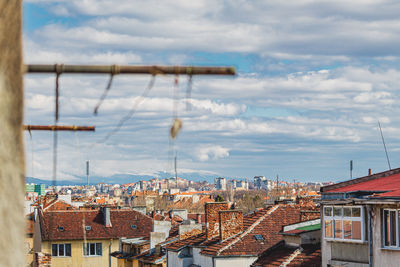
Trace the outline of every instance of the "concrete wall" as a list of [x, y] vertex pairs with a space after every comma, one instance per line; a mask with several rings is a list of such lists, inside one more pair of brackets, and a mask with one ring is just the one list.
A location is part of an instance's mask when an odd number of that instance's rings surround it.
[[239, 267], [246, 267], [250, 266], [253, 262], [257, 260], [257, 257], [231, 257], [227, 258], [214, 258], [214, 266], [217, 267], [234, 267], [232, 266]]
[[163, 232], [151, 232], [150, 235], [150, 249], [155, 248], [156, 245], [164, 241], [168, 236]]
[[176, 216], [175, 215], [180, 217], [184, 220], [187, 220], [188, 217], [187, 216], [188, 213], [186, 209], [174, 209], [170, 211], [172, 216]]
[[[212, 257], [208, 257], [201, 254], [200, 255], [201, 249], [199, 248], [193, 248], [193, 263], [200, 266], [205, 267], [213, 267], [213, 259]], [[231, 267], [233, 267], [232, 265]]]
[[171, 227], [171, 222], [167, 221], [158, 221], [154, 220], [153, 223], [153, 232], [162, 232], [166, 234], [166, 238], [167, 237], [169, 236], [169, 232], [172, 226]]
[[[88, 243], [102, 243], [102, 256], [83, 256], [83, 240], [79, 241], [65, 241], [47, 242], [43, 242], [42, 247], [42, 252], [51, 254], [51, 250], [52, 244], [56, 244], [71, 243], [71, 257], [52, 257], [52, 267], [72, 267], [76, 266], [95, 267], [109, 267], [109, 250], [110, 240], [87, 240]], [[119, 244], [118, 239], [114, 239], [111, 248], [111, 252], [118, 251], [119, 249]], [[111, 257], [111, 267], [117, 267], [117, 260], [115, 257]]]
[[179, 235], [182, 235], [188, 232], [190, 232], [194, 230], [195, 229], [197, 229], [201, 231], [202, 229], [202, 224], [190, 223], [192, 224], [185, 224], [179, 225]]
[[398, 207], [394, 206], [382, 206], [374, 205], [377, 206], [373, 208], [373, 225], [372, 223], [373, 231], [373, 260], [374, 266], [385, 266], [390, 267], [399, 266], [400, 260], [400, 250], [391, 250], [382, 248], [382, 233], [381, 229], [382, 225], [381, 215], [382, 217], [381, 210], [383, 208], [392, 208], [394, 209]]
[[351, 243], [337, 242], [331, 242], [331, 259], [334, 260], [347, 261], [352, 262], [363, 263], [367, 263], [369, 262], [368, 255], [368, 244]]
[[311, 244], [320, 243], [321, 235], [321, 231], [312, 231], [307, 233], [301, 234], [301, 244]]
[[170, 267], [186, 267], [190, 266], [193, 262], [193, 258], [188, 258], [190, 257], [183, 258], [179, 257], [179, 252], [168, 251], [167, 260], [167, 266]]
[[132, 208], [132, 209], [146, 215], [146, 206], [135, 206], [133, 207]]

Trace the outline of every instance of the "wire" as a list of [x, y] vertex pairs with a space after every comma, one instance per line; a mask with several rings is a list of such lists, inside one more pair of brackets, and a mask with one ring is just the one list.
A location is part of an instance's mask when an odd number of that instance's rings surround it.
[[104, 92], [99, 100], [99, 101], [95, 107], [95, 108], [93, 113], [96, 117], [98, 113], [98, 110], [105, 99], [111, 87], [114, 75], [114, 73], [112, 73], [109, 80]]
[[128, 114], [122, 118], [114, 129], [110, 132], [102, 139], [95, 144], [104, 143], [111, 137], [111, 136], [118, 132], [127, 120], [131, 119], [137, 110], [138, 106], [144, 101], [144, 98], [148, 95], [150, 91], [153, 87], [156, 79], [156, 75], [154, 74], [153, 74], [149, 83], [143, 92], [142, 95], [137, 98]]

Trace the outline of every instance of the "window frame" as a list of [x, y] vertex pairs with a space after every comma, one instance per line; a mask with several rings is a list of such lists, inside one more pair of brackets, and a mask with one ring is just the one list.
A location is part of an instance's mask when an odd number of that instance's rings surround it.
[[[349, 205], [351, 206], [343, 205], [324, 205], [322, 211], [323, 219], [321, 227], [322, 227], [323, 239], [330, 241], [348, 242], [357, 243], [362, 243], [366, 241], [365, 230], [365, 214], [363, 206], [357, 205]], [[345, 238], [345, 230], [344, 232], [345, 225], [345, 221], [357, 222], [361, 222], [361, 239]], [[360, 217], [352, 217], [353, 212], [352, 209], [350, 217], [344, 215], [344, 208], [350, 208], [350, 209], [356, 208], [360, 208]], [[332, 226], [332, 237], [326, 237], [325, 228], [325, 221], [331, 221]], [[335, 237], [335, 231], [336, 221], [341, 221], [341, 237]], [[339, 216], [335, 215], [335, 208], [341, 208], [341, 215]], [[331, 216], [326, 216], [325, 212], [326, 207], [331, 209]], [[351, 228], [353, 224], [352, 222]]]
[[[82, 252], [84, 257], [101, 257], [103, 256], [103, 252], [102, 243], [100, 242], [88, 242], [86, 243], [82, 243]], [[94, 250], [95, 254], [91, 254], [90, 251], [90, 246], [93, 245], [94, 245]], [[101, 255], [97, 254], [98, 250], [98, 246], [100, 243], [100, 249]], [[89, 250], [87, 250], [87, 247], [89, 247]], [[89, 252], [87, 255], [86, 252]]]
[[[52, 243], [51, 246], [51, 256], [54, 257], [72, 257], [72, 248], [71, 243]], [[57, 250], [57, 255], [53, 255], [53, 246], [55, 246], [57, 247], [56, 252]], [[61, 245], [63, 248], [64, 255], [59, 255], [60, 247]], [[67, 248], [66, 250], [67, 245], [69, 245], [69, 249], [70, 255], [66, 255], [67, 253]]]
[[[381, 223], [382, 247], [388, 249], [400, 249], [400, 237], [399, 220], [400, 210], [391, 208], [384, 208], [383, 210], [382, 208], [381, 220], [382, 218]], [[392, 212], [390, 211], [394, 211], [395, 213], [395, 217], [396, 223], [395, 221], [395, 226], [396, 234], [395, 232], [396, 241], [396, 245], [385, 245], [386, 241], [385, 226], [385, 211]], [[388, 233], [389, 237], [391, 234], [392, 233]], [[389, 217], [390, 219], [390, 214]]]

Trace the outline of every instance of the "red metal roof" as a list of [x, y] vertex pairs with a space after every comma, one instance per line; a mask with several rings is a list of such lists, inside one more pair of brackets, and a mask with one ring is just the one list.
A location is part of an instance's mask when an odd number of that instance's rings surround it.
[[389, 194], [385, 196], [400, 196], [400, 173], [392, 175], [385, 177], [381, 177], [371, 180], [366, 181], [362, 181], [358, 183], [348, 185], [344, 185], [343, 187], [336, 188], [329, 190], [323, 192], [327, 192], [331, 193], [332, 192], [336, 192], [341, 193], [359, 191], [388, 191], [392, 193], [392, 195], [388, 193], [381, 194], [379, 195]]

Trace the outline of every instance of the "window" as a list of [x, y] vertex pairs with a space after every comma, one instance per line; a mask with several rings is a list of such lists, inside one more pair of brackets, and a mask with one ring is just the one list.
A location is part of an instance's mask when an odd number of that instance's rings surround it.
[[325, 239], [337, 240], [348, 241], [364, 241], [364, 215], [363, 210], [361, 206], [325, 206], [323, 211], [324, 217], [323, 227], [324, 235]]
[[383, 212], [383, 236], [383, 243], [384, 247], [400, 247], [399, 232], [400, 234], [399, 227], [399, 219], [400, 214], [399, 210], [391, 209], [384, 209]]
[[71, 244], [52, 244], [52, 256], [59, 257], [70, 257], [71, 255]]
[[102, 256], [102, 243], [83, 243], [83, 255], [86, 256]]

